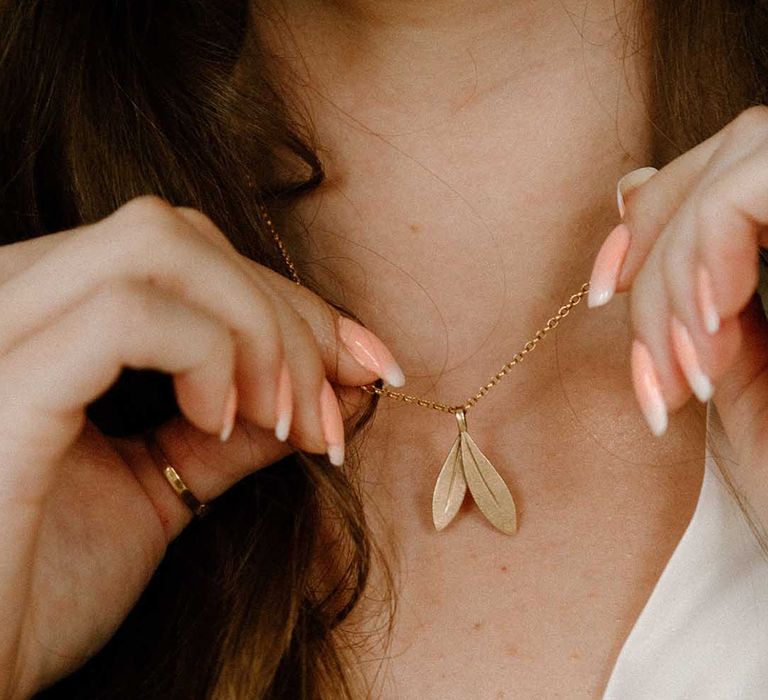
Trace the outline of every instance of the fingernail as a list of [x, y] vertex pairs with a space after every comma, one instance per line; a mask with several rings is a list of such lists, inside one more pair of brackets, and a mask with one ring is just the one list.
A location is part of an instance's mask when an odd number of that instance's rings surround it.
[[352, 355], [363, 367], [375, 373], [391, 386], [400, 387], [405, 384], [405, 375], [383, 342], [370, 331], [359, 324], [343, 316], [338, 316], [339, 337]]
[[232, 384], [229, 391], [225, 405], [222, 427], [219, 437], [221, 442], [226, 442], [231, 435], [234, 427], [237, 405], [237, 398], [238, 398], [236, 386]]
[[641, 341], [635, 340], [632, 347], [631, 360], [632, 377], [636, 395], [642, 412], [653, 434], [657, 436], [663, 435], [667, 429], [668, 421], [667, 409], [662, 394], [659, 381], [652, 358], [648, 349]]
[[695, 395], [701, 402], [706, 403], [713, 396], [713, 386], [710, 379], [704, 372], [699, 361], [697, 353], [691, 337], [686, 327], [674, 315], [671, 320], [671, 337], [673, 346], [682, 371]]
[[631, 234], [626, 224], [620, 223], [608, 236], [599, 251], [594, 264], [590, 280], [590, 286], [587, 301], [588, 307], [592, 308], [604, 305], [613, 297], [621, 270], [630, 242]]
[[321, 419], [324, 436], [327, 446], [327, 452], [330, 462], [338, 467], [344, 463], [344, 425], [337, 397], [329, 382], [325, 379], [321, 392]]
[[292, 418], [293, 407], [292, 394], [292, 384], [288, 368], [287, 363], [283, 361], [278, 382], [278, 386], [276, 398], [276, 418], [275, 435], [278, 440], [284, 442], [288, 439]]
[[658, 170], [651, 166], [647, 166], [629, 172], [619, 179], [616, 192], [618, 209], [621, 217], [623, 218], [625, 214], [625, 198], [630, 191], [635, 188], [640, 186], [653, 176]]
[[705, 328], [709, 334], [713, 334], [717, 333], [720, 327], [720, 317], [714, 302], [714, 300], [711, 277], [707, 268], [702, 265], [698, 271], [698, 301], [700, 310]]

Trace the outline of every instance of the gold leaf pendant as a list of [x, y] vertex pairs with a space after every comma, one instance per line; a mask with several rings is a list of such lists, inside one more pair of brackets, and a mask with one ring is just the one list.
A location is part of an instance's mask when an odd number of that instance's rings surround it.
[[507, 534], [514, 534], [517, 529], [516, 507], [512, 496], [504, 481], [487, 458], [481, 451], [467, 431], [465, 412], [460, 410], [455, 413], [459, 427], [459, 433], [439, 474], [433, 494], [433, 521], [437, 530], [442, 530], [454, 519], [464, 499], [468, 487], [479, 509], [494, 527]]

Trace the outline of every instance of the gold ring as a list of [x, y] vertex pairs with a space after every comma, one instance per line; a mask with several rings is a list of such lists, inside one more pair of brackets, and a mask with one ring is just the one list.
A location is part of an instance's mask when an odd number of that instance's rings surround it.
[[181, 477], [173, 466], [169, 461], [164, 451], [157, 441], [156, 436], [154, 431], [150, 431], [147, 443], [148, 448], [156, 459], [163, 464], [162, 472], [169, 484], [177, 495], [196, 517], [202, 517], [209, 511], [209, 506], [198, 499], [187, 486]]

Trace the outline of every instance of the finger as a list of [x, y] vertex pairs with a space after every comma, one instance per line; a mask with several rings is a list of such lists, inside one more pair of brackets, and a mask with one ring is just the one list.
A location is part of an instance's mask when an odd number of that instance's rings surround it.
[[[276, 433], [288, 438], [293, 446], [312, 452], [325, 452], [328, 447], [324, 429], [322, 393], [326, 377], [336, 383], [352, 385], [369, 384], [382, 375], [392, 378], [399, 386], [403, 383], [402, 373], [389, 352], [378, 339], [353, 321], [341, 318], [337, 311], [317, 295], [267, 268], [255, 264], [237, 253], [222, 233], [208, 217], [195, 209], [177, 208], [178, 212], [215, 244], [241, 264], [256, 284], [266, 285], [272, 293], [283, 338], [291, 340], [284, 347], [286, 365], [291, 392], [289, 418], [277, 417]], [[360, 356], [360, 342], [349, 342], [350, 336], [365, 343], [362, 353], [365, 366], [353, 357], [350, 347]], [[289, 431], [286, 436], [286, 423]]]
[[768, 160], [768, 143], [764, 143], [762, 147], [728, 167], [719, 176], [698, 189], [695, 198], [689, 203], [698, 252], [697, 287], [699, 311], [711, 331], [715, 331], [718, 325], [715, 320], [734, 316], [744, 309], [756, 289], [758, 278], [758, 244], [767, 242], [768, 206], [765, 195], [768, 190], [768, 174], [765, 165]]
[[267, 295], [225, 255], [193, 232], [168, 204], [154, 198], [141, 198], [131, 202], [103, 221], [73, 232], [58, 246], [50, 250], [25, 271], [0, 287], [5, 312], [0, 317], [0, 350], [47, 322], [50, 318], [110, 280], [128, 278], [148, 280], [207, 310], [233, 330], [237, 341], [237, 383], [241, 398], [241, 409], [251, 420], [265, 427], [274, 428], [276, 391], [283, 354], [283, 342], [271, 297]]
[[624, 193], [625, 208], [623, 223], [631, 234], [627, 249], [616, 284], [616, 291], [623, 292], [629, 288], [666, 224], [688, 195], [723, 138], [722, 134], [718, 133], [672, 161], [653, 175]]
[[674, 352], [671, 333], [671, 316], [668, 297], [661, 272], [662, 248], [656, 245], [649, 255], [630, 292], [630, 311], [631, 323], [635, 339], [631, 357], [633, 383], [639, 406], [652, 432], [658, 436], [666, 431], [669, 412], [681, 406], [690, 396], [690, 389]]
[[324, 362], [328, 378], [334, 383], [349, 386], [357, 386], [370, 383], [380, 378], [392, 386], [401, 387], [405, 382], [404, 374], [386, 345], [370, 331], [351, 319], [341, 316], [338, 311], [315, 293], [265, 266], [259, 265], [236, 252], [224, 235], [207, 216], [197, 210], [180, 207], [176, 210], [213, 243], [220, 246], [240, 262], [256, 283], [264, 283], [277, 293], [279, 299], [287, 304], [309, 324]]
[[[738, 345], [735, 324], [727, 324], [727, 328], [720, 332], [725, 322], [736, 317], [754, 295], [758, 279], [758, 243], [764, 241], [768, 211], [763, 195], [768, 185], [764, 164], [768, 158], [768, 144], [721, 170], [717, 178], [708, 177], [698, 185], [666, 226], [648, 260], [662, 258], [662, 264], [657, 266], [665, 281], [665, 286], [672, 312], [689, 334], [703, 367], [714, 379], [728, 366]], [[644, 276], [644, 269], [637, 280]]]
[[[354, 386], [369, 383], [380, 377], [393, 386], [402, 386], [404, 382], [402, 371], [385, 345], [368, 330], [348, 319], [340, 321], [338, 313], [318, 296], [278, 274], [240, 255], [225, 236], [208, 217], [199, 211], [188, 207], [173, 207], [174, 211], [205, 238], [242, 267], [256, 284], [263, 277], [280, 293], [292, 298], [301, 312], [302, 317], [318, 330], [319, 345], [329, 378], [336, 383]], [[8, 280], [24, 271], [45, 254], [73, 235], [73, 231], [64, 231], [0, 247], [0, 282]], [[30, 328], [36, 324], [34, 318], [24, 309]], [[346, 332], [342, 329], [342, 325], [347, 326]]]
[[[177, 206], [176, 211], [214, 245], [218, 247], [263, 290], [267, 286], [267, 293], [271, 295], [282, 337], [288, 341], [284, 346], [284, 360], [278, 384], [276, 402], [275, 436], [284, 441], [289, 439], [295, 448], [322, 454], [327, 448], [323, 433], [320, 396], [323, 382], [329, 369], [325, 367], [311, 328], [281, 296], [265, 283], [258, 266], [238, 253], [218, 227], [199, 210]], [[354, 362], [356, 373], [364, 372], [364, 381], [372, 381], [376, 377]], [[323, 303], [318, 297], [318, 303]]]
[[340, 314], [337, 310], [308, 289], [295, 283], [267, 268], [261, 268], [260, 272], [265, 280], [311, 327], [332, 382], [348, 386], [357, 386], [370, 383], [379, 377], [391, 386], [402, 387], [405, 383], [405, 375], [386, 344], [370, 330], [348, 317]]
[[0, 359], [0, 425], [5, 426], [3, 484], [25, 502], [42, 503], [49, 482], [41, 465], [55, 465], [82, 427], [85, 406], [109, 388], [124, 367], [150, 367], [173, 374], [178, 391], [178, 403], [185, 417], [200, 430], [219, 435], [233, 372], [234, 346], [228, 329], [201, 310], [188, 307], [167, 294], [161, 294], [135, 282], [122, 282], [104, 286], [99, 292], [66, 312], [42, 330], [23, 340]]
[[[222, 443], [215, 438], [197, 430], [181, 417], [175, 417], [156, 430], [155, 437], [170, 463], [181, 476], [187, 486], [198, 499], [205, 503], [212, 501], [246, 476], [296, 451], [292, 446], [276, 439], [272, 432], [239, 418], [229, 441]], [[166, 482], [159, 465], [155, 463], [141, 438], [118, 439], [115, 444], [142, 484], [166, 529], [166, 533], [169, 541], [179, 534], [192, 518], [190, 511]], [[362, 390], [350, 387], [338, 388], [340, 409], [347, 420], [357, 415], [371, 398]]]
[[[731, 152], [729, 166], [719, 162], [717, 176], [708, 175], [700, 180], [688, 198], [664, 229], [657, 246], [662, 251], [665, 286], [677, 325], [677, 343], [673, 342], [678, 362], [691, 386], [703, 401], [712, 391], [712, 380], [717, 381], [735, 359], [741, 340], [739, 324], [731, 322], [753, 296], [757, 282], [757, 246], [767, 211], [759, 195], [767, 185], [763, 166], [768, 152], [764, 145], [739, 160]], [[672, 404], [678, 404], [680, 396], [676, 382], [667, 377], [665, 391]], [[660, 344], [654, 351], [664, 374], [666, 348]]]
[[[221, 429], [222, 415], [234, 373], [234, 344], [228, 328], [202, 310], [189, 307], [169, 294], [133, 280], [104, 285], [98, 292], [69, 308], [45, 327], [26, 336], [0, 356], [0, 460], [0, 510], [5, 541], [4, 555], [0, 561], [0, 582], [12, 582], [11, 586], [0, 584], [0, 594], [11, 611], [23, 611], [29, 590], [35, 544], [48, 495], [55, 485], [56, 468], [85, 425], [85, 406], [106, 391], [115, 381], [123, 367], [152, 367], [174, 375], [179, 406], [189, 422], [202, 430], [218, 433]], [[14, 613], [5, 620], [4, 630], [19, 629]], [[5, 633], [0, 631], [0, 650], [9, 648]]]
[[[666, 409], [674, 410], [684, 403], [693, 388], [701, 400], [707, 400], [712, 391], [712, 379], [716, 380], [732, 361], [739, 344], [738, 325], [732, 324], [722, 325], [720, 309], [713, 309], [712, 270], [717, 270], [717, 279], [730, 281], [729, 291], [738, 299], [736, 311], [740, 311], [753, 293], [757, 282], [757, 247], [755, 222], [749, 219], [749, 225], [737, 225], [738, 208], [728, 204], [748, 181], [760, 186], [757, 170], [768, 154], [753, 154], [721, 171], [718, 177], [701, 179], [667, 224], [647, 257], [633, 284], [631, 302], [633, 329], [645, 348], [645, 364], [654, 367], [643, 372], [647, 376], [655, 374]], [[660, 401], [653, 402], [638, 392], [639, 401], [655, 433], [663, 423]], [[713, 325], [708, 321], [713, 313], [717, 322]], [[702, 294], [702, 283], [709, 288]], [[714, 266], [706, 261], [718, 260]], [[707, 253], [713, 248], [717, 254]]]
[[658, 171], [650, 167], [637, 169], [628, 173], [617, 183], [617, 203], [622, 222], [610, 232], [597, 254], [590, 279], [588, 306], [594, 308], [608, 303], [615, 293], [627, 291], [630, 287], [666, 223], [684, 200], [691, 188], [723, 138], [720, 132], [687, 152]]
[[[734, 358], [739, 341], [735, 323], [724, 327], [723, 319], [731, 319], [743, 309], [754, 295], [758, 279], [758, 243], [764, 243], [768, 211], [764, 195], [768, 188], [768, 178], [764, 165], [768, 156], [768, 144], [764, 142], [742, 158], [720, 167], [718, 177], [702, 178], [666, 226], [633, 286], [633, 326], [647, 344], [658, 372], [663, 394], [672, 409], [683, 401], [685, 385], [680, 383], [679, 368], [685, 366], [685, 358], [676, 353], [666, 326], [671, 315], [680, 320], [682, 327], [688, 334], [702, 372], [707, 378], [716, 380]], [[667, 295], [666, 303], [657, 300], [660, 295]], [[656, 279], [664, 279], [662, 291]]]
[[763, 145], [768, 137], [768, 108], [760, 105], [746, 109], [720, 131], [672, 161], [641, 185], [632, 190], [627, 196], [624, 222], [631, 233], [631, 240], [621, 267], [616, 286], [616, 291], [626, 291], [632, 283], [655, 241], [674, 214], [698, 186], [705, 187], [719, 179], [722, 173]]

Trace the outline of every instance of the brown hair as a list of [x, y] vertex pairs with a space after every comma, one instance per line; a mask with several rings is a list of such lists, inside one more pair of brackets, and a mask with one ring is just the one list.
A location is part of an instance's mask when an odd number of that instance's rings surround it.
[[[270, 79], [267, 58], [259, 52], [246, 0], [155, 2], [148, 0], [77, 0], [65, 3], [36, 0], [0, 1], [0, 243], [11, 243], [101, 218], [135, 195], [153, 192], [176, 204], [198, 207], [219, 224], [242, 254], [281, 271], [280, 261], [258, 214], [259, 200], [278, 211], [322, 181], [322, 165]], [[222, 496], [208, 519], [191, 524], [174, 542], [141, 600], [107, 646], [80, 670], [38, 696], [42, 698], [340, 698], [353, 696], [335, 631], [364, 593], [374, 553], [353, 474], [330, 466], [325, 460], [296, 454], [250, 476]], [[738, 0], [685, 0], [638, 5], [654, 13], [652, 44], [654, 75], [651, 99], [655, 129], [655, 165], [661, 166], [722, 127], [747, 105], [764, 102], [768, 79], [768, 52], [761, 46], [768, 33], [768, 19], [763, 3]], [[88, 417], [110, 435], [129, 435], [157, 425], [178, 411], [169, 378], [160, 372], [126, 370], [111, 390], [88, 408]], [[317, 575], [315, 557], [320, 545], [336, 554], [333, 568]], [[376, 402], [348, 432], [363, 430]], [[248, 90], [240, 81], [240, 74], [248, 75]]]

